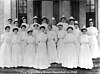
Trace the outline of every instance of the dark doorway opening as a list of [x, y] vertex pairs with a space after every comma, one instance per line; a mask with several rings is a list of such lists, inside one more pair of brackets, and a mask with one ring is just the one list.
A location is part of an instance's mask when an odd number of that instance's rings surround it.
[[41, 23], [42, 11], [42, 1], [33, 1], [33, 17], [36, 16], [38, 17], [38, 23]]
[[58, 24], [59, 20], [59, 1], [53, 1], [53, 15], [55, 18]]
[[93, 12], [87, 12], [86, 15], [86, 27], [89, 27], [89, 19], [92, 18], [94, 23], [94, 27], [96, 27], [95, 20], [95, 13]]
[[79, 21], [79, 1], [76, 1], [72, 0], [71, 3], [71, 17], [72, 15], [75, 19], [75, 20]]

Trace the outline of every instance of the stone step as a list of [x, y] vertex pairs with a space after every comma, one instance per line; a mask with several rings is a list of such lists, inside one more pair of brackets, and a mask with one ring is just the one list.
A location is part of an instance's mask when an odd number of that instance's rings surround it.
[[74, 69], [70, 69], [62, 67], [62, 64], [54, 63], [53, 62], [49, 68], [43, 70], [39, 69], [30, 68], [26, 67], [28, 68], [23, 67], [15, 68], [11, 68], [7, 69], [9, 68], [0, 69], [0, 74], [100, 74], [100, 58], [96, 59], [93, 60], [94, 66], [95, 67], [91, 70], [87, 70], [78, 68]]

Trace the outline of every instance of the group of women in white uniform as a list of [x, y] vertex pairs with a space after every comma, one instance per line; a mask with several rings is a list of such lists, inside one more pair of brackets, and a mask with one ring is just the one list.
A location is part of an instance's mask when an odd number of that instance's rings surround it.
[[26, 18], [24, 17], [22, 18], [23, 22], [19, 29], [18, 24], [18, 20], [15, 20], [13, 25], [12, 23], [12, 19], [8, 19], [9, 24], [6, 27], [5, 25], [5, 30], [4, 34], [1, 35], [1, 39], [0, 58], [0, 67], [4, 68], [5, 67], [16, 67], [20, 66], [27, 67], [33, 67], [37, 69], [45, 69], [49, 67], [51, 63], [57, 62], [55, 63], [61, 63], [63, 67], [72, 68], [70, 69], [79, 67], [81, 68], [92, 69], [93, 67], [93, 63], [92, 59], [99, 58], [100, 56], [100, 52], [97, 40], [98, 31], [97, 31], [96, 27], [93, 27], [93, 20], [91, 19], [90, 18], [89, 23], [90, 27], [86, 28], [85, 27], [80, 30], [78, 27], [79, 23], [72, 17], [69, 18], [69, 23], [66, 23], [66, 17], [64, 16], [61, 17], [61, 21], [56, 25], [56, 21], [54, 17], [52, 19], [49, 25], [48, 23], [48, 19], [45, 17], [42, 18], [42, 23], [41, 25], [37, 23], [38, 18], [35, 16], [33, 19], [34, 23], [30, 25], [26, 23]]

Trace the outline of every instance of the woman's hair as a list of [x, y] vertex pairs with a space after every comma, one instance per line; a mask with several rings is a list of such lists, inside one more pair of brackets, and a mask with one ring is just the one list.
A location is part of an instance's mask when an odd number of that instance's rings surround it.
[[44, 28], [45, 30], [45, 26], [42, 26], [38, 29]]
[[69, 23], [71, 21], [75, 21], [75, 19], [69, 19]]
[[61, 17], [60, 21], [60, 23], [62, 19], [65, 19], [66, 21], [66, 17]]
[[12, 21], [11, 17], [10, 19], [9, 17], [8, 21], [11, 20]]
[[45, 16], [43, 19], [42, 17], [42, 23], [45, 18], [46, 20], [47, 25], [49, 22], [49, 21]]
[[22, 25], [21, 28], [21, 30], [23, 26], [24, 27], [26, 28], [26, 25]]
[[33, 32], [33, 30], [29, 30], [27, 33], [30, 34], [28, 33]]
[[14, 21], [14, 25], [15, 23], [16, 22], [20, 23], [18, 21]]
[[70, 29], [74, 30], [73, 29], [73, 27], [69, 27], [68, 26], [67, 31]]
[[84, 30], [88, 31], [86, 30], [88, 29], [84, 28], [80, 30], [82, 31], [81, 32], [83, 32], [83, 30]]
[[33, 25], [33, 28], [36, 24], [39, 28], [39, 24], [37, 23]]
[[14, 28], [13, 31], [14, 33], [15, 30], [19, 31], [19, 29], [18, 28]]
[[10, 30], [10, 26], [6, 26], [5, 29], [5, 31], [8, 27]]

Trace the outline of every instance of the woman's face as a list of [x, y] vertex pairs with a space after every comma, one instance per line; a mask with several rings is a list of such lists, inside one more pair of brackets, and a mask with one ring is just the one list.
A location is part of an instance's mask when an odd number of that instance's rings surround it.
[[47, 23], [47, 20], [45, 19], [43, 19], [42, 23]]
[[52, 25], [55, 25], [56, 23], [56, 21], [54, 19], [52, 22]]
[[15, 22], [15, 26], [19, 27], [18, 26], [18, 22]]
[[16, 30], [14, 30], [14, 34], [17, 34], [19, 32]]
[[25, 31], [26, 28], [24, 27], [22, 27], [22, 31]]
[[92, 26], [93, 26], [93, 22], [90, 22], [89, 25]]
[[74, 25], [74, 21], [72, 19], [70, 22], [70, 25]]
[[26, 23], [26, 19], [23, 19], [23, 23]]
[[68, 31], [68, 33], [72, 33], [73, 30], [70, 28], [66, 31]]
[[34, 18], [33, 23], [37, 23], [37, 19], [35, 19]]
[[42, 31], [40, 32], [44, 32], [45, 29], [43, 28], [39, 29]]
[[63, 26], [58, 26], [59, 30], [62, 30]]
[[29, 32], [28, 35], [32, 35], [32, 32]]
[[38, 25], [35, 25], [34, 28], [37, 29], [38, 29]]
[[78, 27], [78, 25], [74, 25], [75, 27], [76, 30]]
[[6, 28], [5, 32], [6, 30], [6, 32], [10, 32], [10, 28]]
[[66, 22], [66, 20], [67, 19], [63, 18], [62, 17], [61, 22]]
[[8, 23], [11, 24], [13, 22], [10, 20], [8, 20]]
[[88, 32], [85, 30], [83, 30], [82, 33], [85, 34]]

